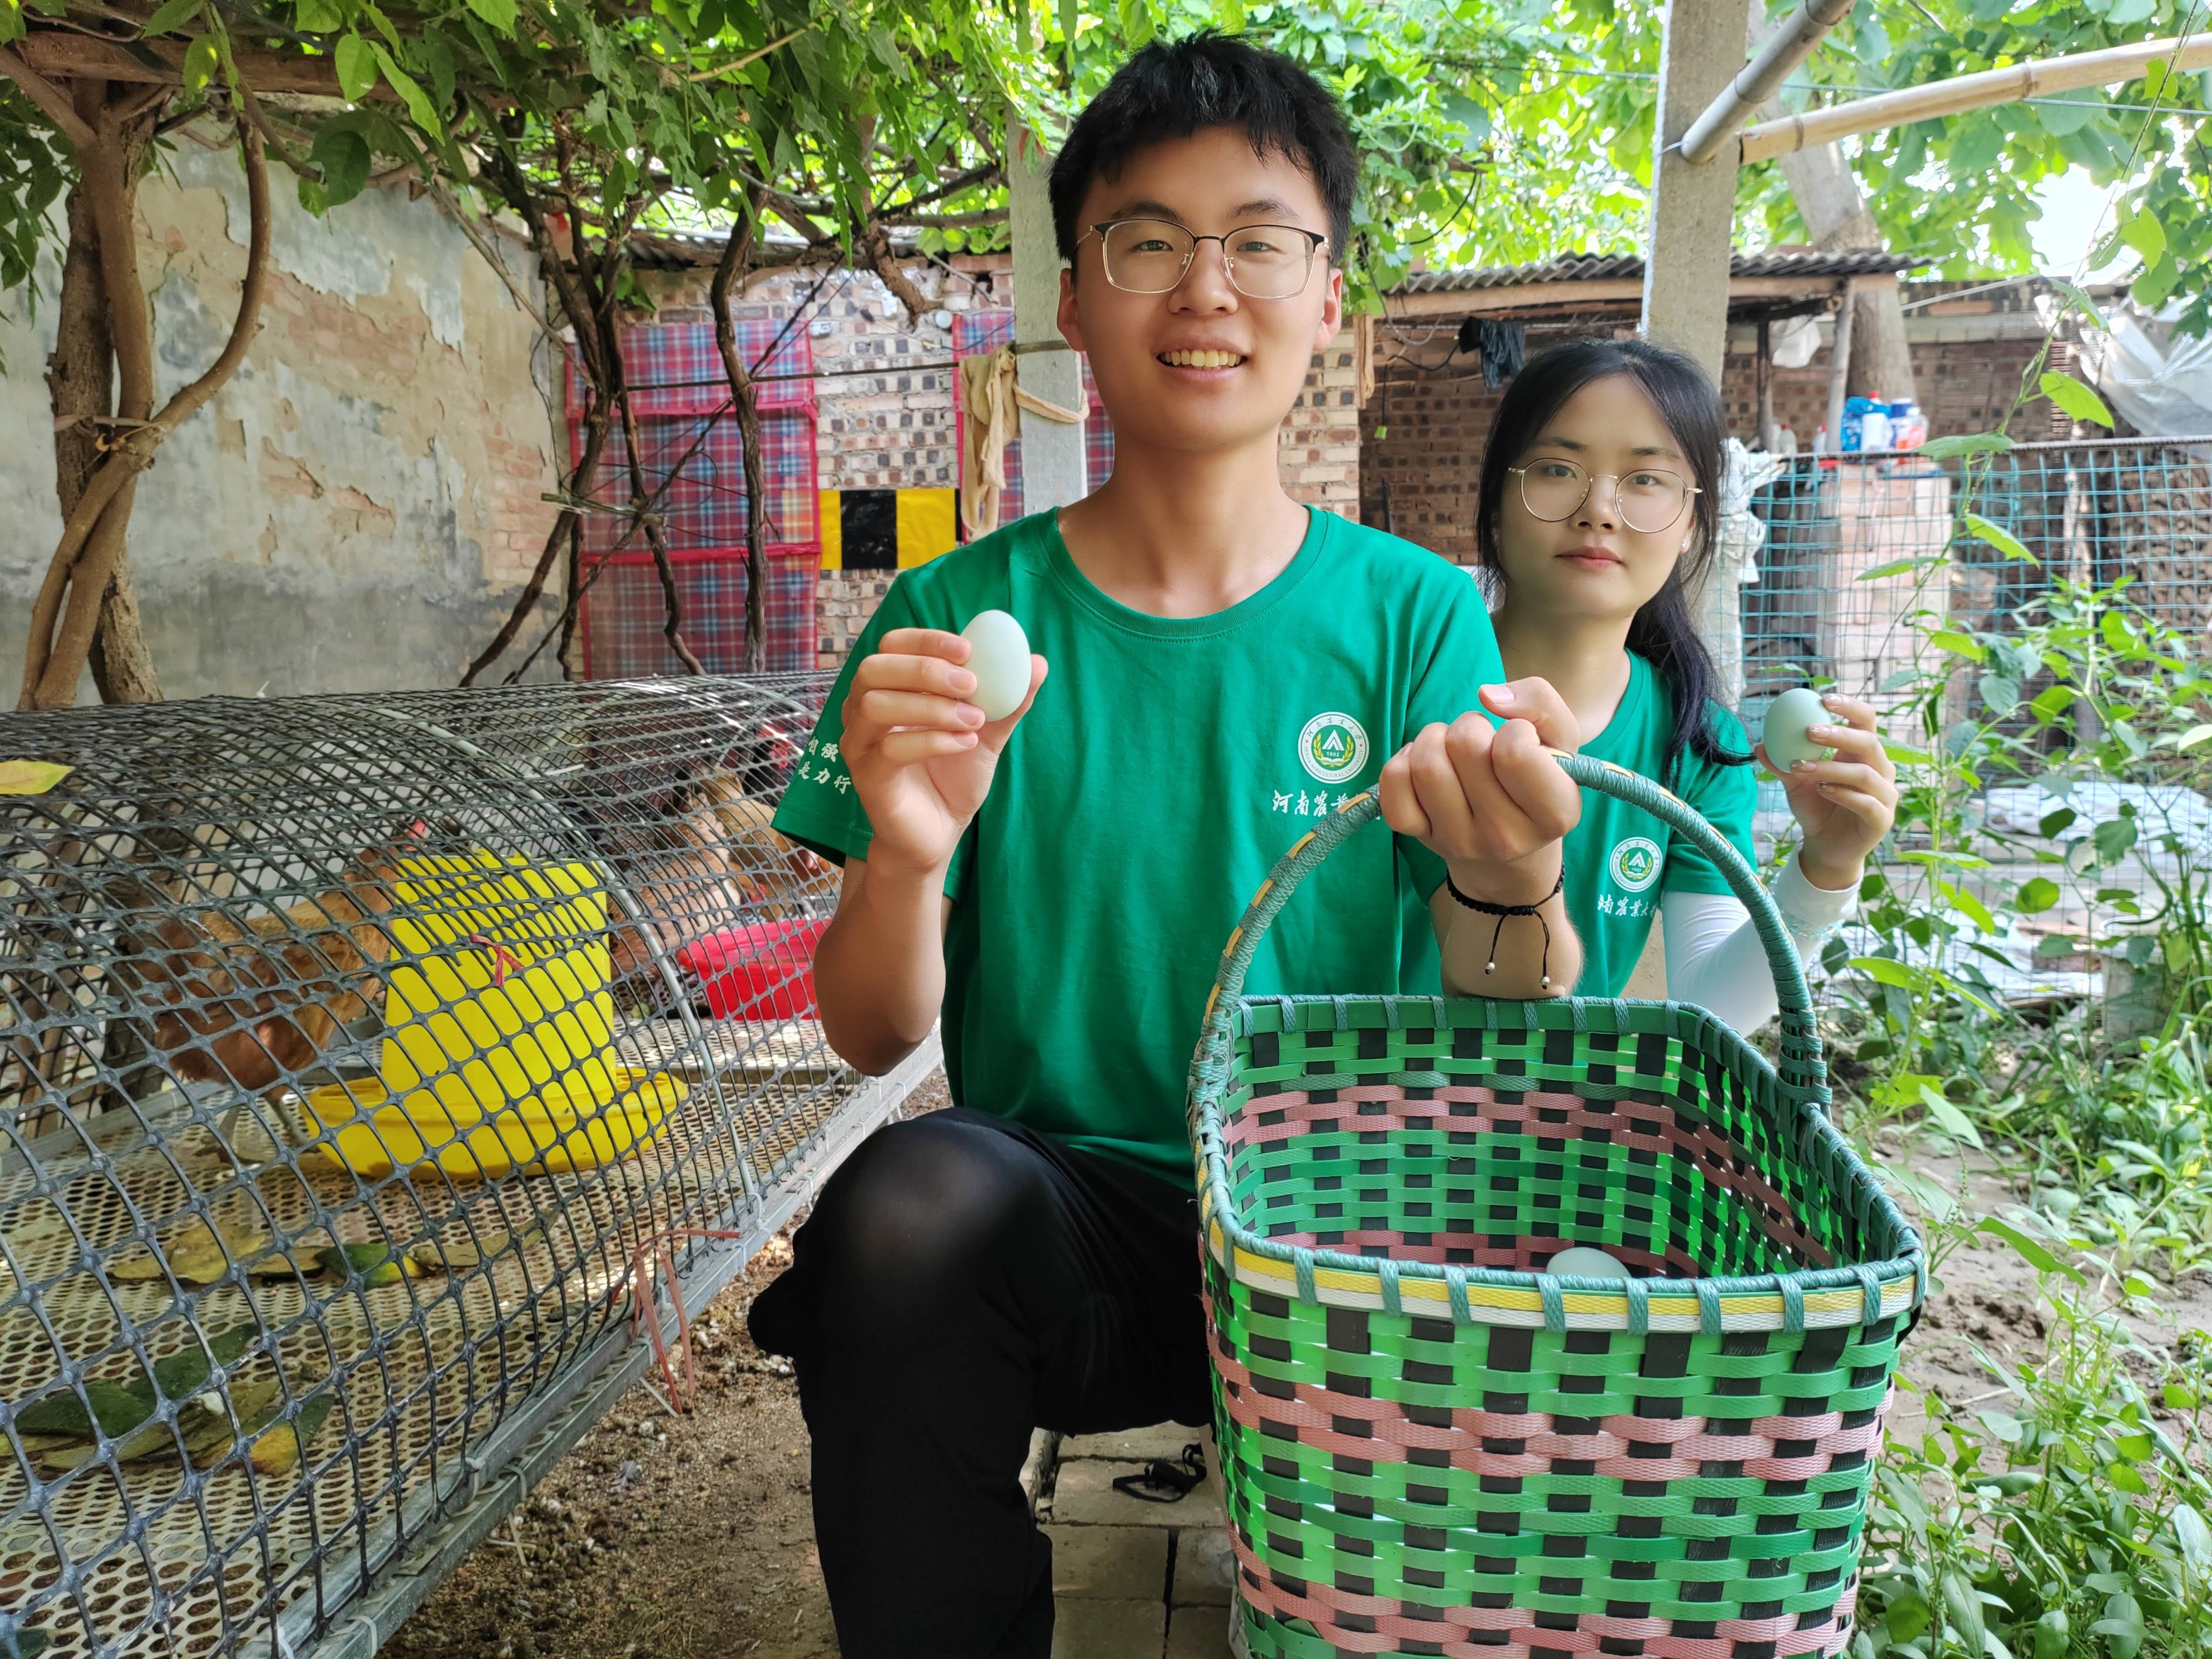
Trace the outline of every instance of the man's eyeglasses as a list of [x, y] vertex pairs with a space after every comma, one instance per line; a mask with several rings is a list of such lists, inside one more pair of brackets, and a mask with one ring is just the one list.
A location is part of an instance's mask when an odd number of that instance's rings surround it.
[[1328, 237], [1297, 227], [1267, 224], [1242, 227], [1220, 236], [1199, 236], [1174, 222], [1151, 218], [1130, 218], [1092, 225], [1085, 234], [1101, 238], [1105, 274], [1109, 284], [1125, 291], [1143, 294], [1169, 293], [1181, 283], [1201, 242], [1211, 240], [1221, 244], [1225, 274], [1232, 288], [1249, 299], [1284, 299], [1304, 291], [1316, 252], [1328, 243]]

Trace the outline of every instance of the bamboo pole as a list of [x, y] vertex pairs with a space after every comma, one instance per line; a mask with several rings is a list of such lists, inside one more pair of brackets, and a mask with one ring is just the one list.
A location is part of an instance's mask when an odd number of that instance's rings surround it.
[[1749, 127], [1740, 137], [1740, 162], [1748, 164], [1853, 136], [2034, 96], [2130, 82], [2141, 76], [2153, 63], [2165, 61], [2171, 73], [2212, 68], [2212, 35], [2183, 40], [2169, 38], [1990, 70], [1815, 110]]
[[1726, 141], [1761, 103], [1778, 90], [1790, 74], [1802, 64], [1825, 35], [1850, 12], [1856, 0], [1806, 0], [1766, 42], [1759, 53], [1685, 132], [1680, 146], [1686, 160], [1701, 164], [1712, 161], [1721, 151]]

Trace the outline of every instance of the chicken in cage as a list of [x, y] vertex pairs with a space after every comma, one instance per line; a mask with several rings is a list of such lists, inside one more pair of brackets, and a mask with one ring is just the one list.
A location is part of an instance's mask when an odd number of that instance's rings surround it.
[[773, 830], [774, 803], [804, 750], [826, 682], [788, 677], [562, 684], [487, 690], [180, 703], [0, 718], [0, 1654], [303, 1653], [419, 1600], [422, 1553], [480, 1515], [502, 1467], [574, 1440], [595, 1399], [644, 1363], [633, 1329], [702, 1304], [920, 1076], [928, 1054], [884, 1080], [860, 1078], [826, 1047], [812, 998], [811, 950], [835, 906], [836, 872]]

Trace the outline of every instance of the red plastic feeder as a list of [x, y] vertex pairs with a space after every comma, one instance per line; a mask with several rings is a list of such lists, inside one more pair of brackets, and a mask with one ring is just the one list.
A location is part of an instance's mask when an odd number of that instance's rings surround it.
[[814, 1018], [817, 1006], [811, 967], [815, 949], [828, 924], [824, 920], [770, 922], [719, 931], [697, 939], [678, 952], [678, 962], [700, 981], [712, 1014], [718, 1018], [763, 1021]]

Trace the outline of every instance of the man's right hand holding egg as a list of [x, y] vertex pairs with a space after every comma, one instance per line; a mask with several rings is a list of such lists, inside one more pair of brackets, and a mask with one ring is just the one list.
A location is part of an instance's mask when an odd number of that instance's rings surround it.
[[947, 866], [960, 838], [987, 797], [1000, 755], [1044, 681], [1048, 668], [1043, 657], [1030, 654], [1028, 693], [1011, 713], [994, 720], [971, 698], [990, 696], [971, 664], [978, 647], [960, 635], [928, 629], [899, 629], [884, 635], [878, 651], [857, 667], [842, 710], [842, 753], [873, 832], [867, 860], [870, 867], [935, 873]]

